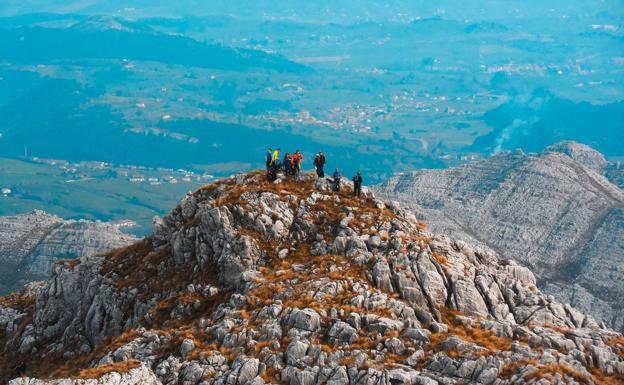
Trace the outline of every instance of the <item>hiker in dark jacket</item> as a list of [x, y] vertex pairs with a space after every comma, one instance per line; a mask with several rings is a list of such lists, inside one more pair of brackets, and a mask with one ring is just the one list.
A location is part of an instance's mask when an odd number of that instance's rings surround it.
[[283, 160], [284, 170], [285, 174], [288, 176], [292, 174], [292, 164], [293, 164], [291, 155], [288, 153], [286, 153]]
[[317, 175], [319, 178], [323, 178], [325, 174], [323, 168], [325, 164], [325, 157], [323, 153], [322, 152], [318, 152], [314, 160], [314, 164], [316, 171]]
[[265, 158], [266, 163], [267, 175], [269, 174], [270, 168], [272, 163], [273, 151], [270, 147]]
[[353, 189], [354, 196], [360, 197], [361, 193], [362, 186], [363, 180], [359, 171], [358, 171], [352, 180], [354, 184], [354, 191]]

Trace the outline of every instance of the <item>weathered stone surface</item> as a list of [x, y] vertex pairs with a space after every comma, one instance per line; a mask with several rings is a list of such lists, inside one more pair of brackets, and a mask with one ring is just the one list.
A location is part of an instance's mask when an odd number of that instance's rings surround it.
[[[408, 205], [438, 233], [450, 234], [491, 250], [508, 259], [513, 259], [536, 272], [545, 291], [604, 322], [619, 331], [624, 329], [624, 274], [621, 263], [624, 253], [624, 192], [604, 177], [604, 173], [616, 174], [617, 165], [611, 165], [601, 154], [587, 146], [572, 142], [562, 142], [547, 148], [543, 154], [529, 155], [520, 152], [504, 153], [462, 167], [443, 170], [421, 170], [395, 177], [375, 188], [376, 192], [386, 198], [398, 200]], [[465, 304], [476, 310], [482, 310], [481, 303]]]
[[[15, 379], [10, 385], [113, 384], [252, 385], [287, 383], [293, 385], [397, 385], [474, 383], [501, 385], [531, 383], [536, 368], [557, 373], [556, 365], [567, 365], [584, 378], [596, 380], [598, 374], [618, 381], [624, 374], [622, 335], [605, 328], [586, 315], [540, 291], [530, 270], [480, 247], [424, 231], [413, 215], [395, 201], [386, 203], [370, 196], [354, 200], [349, 193], [316, 192], [312, 176], [303, 174], [297, 183], [283, 178], [279, 184], [267, 184], [261, 174], [241, 174], [188, 195], [181, 205], [155, 224], [155, 235], [115, 252], [83, 258], [78, 265], [58, 265], [49, 280], [0, 299], [0, 381]], [[68, 373], [67, 379], [34, 380], [43, 373]], [[137, 361], [143, 366], [127, 373], [116, 373]], [[97, 379], [79, 379], [97, 369]], [[14, 379], [21, 370], [30, 378]], [[380, 240], [370, 243], [371, 234]]]
[[341, 321], [337, 321], [329, 330], [328, 335], [330, 344], [339, 343], [353, 343], [358, 337], [356, 329], [345, 322]]
[[307, 331], [314, 331], [320, 329], [320, 318], [319, 314], [312, 309], [305, 309], [301, 310], [297, 309], [289, 316], [288, 323], [293, 327]]
[[0, 296], [18, 288], [29, 282], [45, 278], [50, 274], [56, 262], [61, 259], [67, 259], [93, 255], [113, 248], [125, 246], [137, 240], [134, 236], [122, 232], [115, 226], [110, 223], [85, 221], [65, 220], [38, 210], [26, 214], [14, 216], [0, 217]]
[[102, 376], [96, 379], [70, 379], [48, 380], [42, 380], [25, 377], [15, 379], [9, 382], [8, 385], [162, 385], [162, 383], [148, 367], [144, 365], [140, 366], [125, 373], [120, 373], [113, 371]]

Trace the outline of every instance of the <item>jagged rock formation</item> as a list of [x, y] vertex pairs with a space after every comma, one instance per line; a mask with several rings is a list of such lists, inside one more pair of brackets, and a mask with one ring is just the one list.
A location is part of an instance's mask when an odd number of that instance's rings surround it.
[[564, 154], [566, 155], [580, 164], [600, 174], [604, 174], [611, 164], [604, 156], [603, 154], [586, 145], [571, 141], [562, 141], [546, 148], [545, 152], [552, 152]]
[[46, 278], [52, 270], [54, 264], [60, 259], [76, 258], [85, 255], [89, 255], [127, 245], [137, 240], [134, 236], [126, 234], [111, 224], [100, 222], [65, 220], [38, 210], [26, 214], [14, 216], [0, 217], [0, 294], [5, 294], [22, 286], [26, 283], [36, 280]]
[[564, 142], [548, 148], [543, 154], [527, 155], [521, 152], [499, 154], [491, 158], [458, 168], [443, 170], [422, 170], [395, 177], [377, 188], [379, 195], [406, 203], [437, 232], [449, 234], [494, 250], [503, 257], [513, 259], [536, 272], [540, 279], [539, 286], [562, 302], [569, 303], [618, 330], [624, 329], [624, 192], [601, 175], [610, 166], [602, 155], [588, 147], [570, 142]]
[[605, 175], [612, 183], [620, 187], [620, 188], [624, 188], [624, 166], [619, 162], [614, 164], [609, 165], [606, 170]]
[[549, 152], [556, 152], [565, 154], [582, 165], [598, 173], [603, 175], [612, 183], [624, 189], [624, 168], [620, 162], [614, 163], [607, 161], [603, 154], [586, 145], [570, 141], [563, 141], [550, 146], [544, 151]]
[[525, 384], [529, 383], [612, 384], [624, 380], [624, 336], [599, 326], [593, 319], [539, 292], [529, 269], [445, 236], [431, 236], [409, 211], [369, 196], [353, 200], [349, 192], [329, 193], [327, 183], [306, 175], [299, 181], [266, 182], [262, 173], [251, 173], [210, 185], [187, 196], [169, 215], [154, 224], [153, 235], [129, 247], [57, 266], [49, 282], [0, 299], [0, 372], [5, 380], [12, 377], [17, 366], [30, 377], [12, 380], [9, 384], [55, 384], [52, 380], [37, 382], [31, 378], [83, 377], [99, 371], [125, 372], [142, 364], [163, 384], [240, 385], [284, 384], [307, 385]]
[[124, 369], [120, 369], [120, 365], [115, 365], [105, 366], [89, 371], [83, 371], [83, 376], [89, 378], [76, 379], [42, 380], [25, 377], [14, 380], [11, 384], [18, 385], [160, 385], [161, 383], [151, 370], [144, 365], [136, 363], [125, 367]]

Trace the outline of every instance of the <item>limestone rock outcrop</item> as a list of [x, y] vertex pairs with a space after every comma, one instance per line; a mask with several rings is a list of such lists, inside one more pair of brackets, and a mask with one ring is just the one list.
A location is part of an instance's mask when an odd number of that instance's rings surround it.
[[612, 328], [624, 331], [624, 197], [624, 191], [602, 176], [612, 165], [598, 152], [586, 146], [571, 142], [564, 142], [549, 147], [543, 154], [504, 153], [461, 167], [443, 170], [422, 170], [397, 176], [375, 189], [379, 196], [404, 202], [421, 218], [427, 222], [433, 232], [448, 234], [482, 246], [532, 269], [538, 277], [540, 288], [556, 297], [559, 301], [570, 304], [604, 322]]
[[[27, 377], [12, 379], [9, 385], [101, 384], [105, 375], [121, 379], [129, 366], [149, 371], [161, 384], [234, 385], [290, 384], [295, 385], [386, 385], [447, 384], [616, 383], [624, 378], [624, 339], [621, 334], [600, 326], [593, 318], [538, 291], [532, 271], [487, 250], [449, 237], [428, 233], [414, 215], [398, 203], [384, 202], [366, 191], [364, 198], [352, 198], [348, 182], [341, 193], [330, 192], [326, 183], [306, 174], [297, 181], [281, 179], [269, 184], [261, 173], [243, 174], [205, 187], [189, 195], [163, 219], [155, 222], [153, 235], [125, 248], [59, 265], [46, 283], [0, 298], [0, 380], [10, 380], [18, 371]], [[93, 382], [79, 382], [92, 373], [101, 373]]]
[[135, 242], [137, 238], [121, 231], [115, 226], [109, 223], [80, 220], [65, 220], [38, 210], [29, 213], [15, 216], [0, 217], [0, 295], [17, 289], [29, 282], [45, 278], [50, 274], [55, 263], [61, 259], [75, 258], [86, 255], [91, 255]]

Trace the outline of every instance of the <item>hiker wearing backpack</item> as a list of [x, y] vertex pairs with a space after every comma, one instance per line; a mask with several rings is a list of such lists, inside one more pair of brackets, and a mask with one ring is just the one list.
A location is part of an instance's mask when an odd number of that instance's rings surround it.
[[354, 184], [354, 188], [353, 192], [354, 196], [359, 197], [360, 197], [363, 180], [363, 179], [359, 171], [358, 171], [352, 180]]
[[332, 187], [335, 192], [339, 192], [341, 189], [341, 182], [342, 174], [340, 173], [338, 168], [336, 168], [333, 174], [333, 179], [330, 179], [331, 184], [332, 182]]
[[323, 178], [325, 174], [323, 168], [325, 164], [325, 157], [323, 153], [322, 152], [318, 152], [315, 157], [314, 161], [314, 165], [316, 170], [317, 175], [319, 178]]
[[291, 155], [288, 153], [286, 153], [283, 160], [284, 170], [285, 174], [287, 175], [291, 175], [292, 171], [292, 166], [293, 164]]
[[279, 147], [278, 149], [273, 152], [271, 163], [273, 165], [277, 165], [279, 162], [279, 158], [281, 150]]

